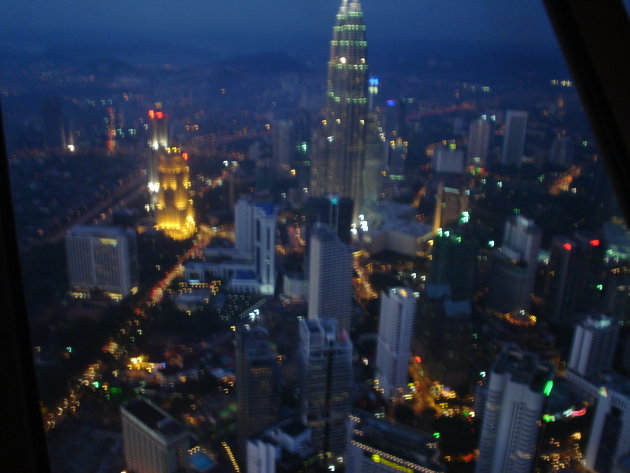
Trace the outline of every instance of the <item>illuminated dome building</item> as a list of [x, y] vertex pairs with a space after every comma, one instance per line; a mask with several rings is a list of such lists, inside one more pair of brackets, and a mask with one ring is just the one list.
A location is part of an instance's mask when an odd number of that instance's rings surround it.
[[187, 164], [188, 154], [182, 153], [180, 148], [174, 147], [160, 149], [158, 163], [159, 187], [156, 206], [156, 228], [163, 231], [166, 235], [176, 240], [181, 240], [191, 237], [195, 231], [195, 224], [192, 199], [189, 194], [190, 183], [189, 174], [189, 168]]

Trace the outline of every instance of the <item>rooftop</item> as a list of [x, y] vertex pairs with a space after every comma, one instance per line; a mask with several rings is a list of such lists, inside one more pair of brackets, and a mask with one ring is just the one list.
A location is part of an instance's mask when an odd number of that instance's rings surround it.
[[133, 400], [123, 407], [127, 411], [152, 430], [159, 432], [165, 436], [172, 436], [183, 432], [186, 430], [166, 413], [150, 402], [143, 400]]

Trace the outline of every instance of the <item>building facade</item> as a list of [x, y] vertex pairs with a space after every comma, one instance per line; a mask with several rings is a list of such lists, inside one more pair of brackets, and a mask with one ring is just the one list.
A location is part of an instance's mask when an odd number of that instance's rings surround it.
[[312, 444], [316, 454], [332, 455], [334, 458], [345, 455], [347, 426], [346, 422], [352, 403], [351, 395], [352, 385], [352, 346], [348, 333], [340, 328], [336, 320], [300, 320], [301, 380], [301, 407], [302, 421], [312, 429]]
[[397, 287], [381, 293], [381, 302], [380, 309], [376, 361], [377, 378], [386, 398], [402, 393], [403, 388], [407, 385], [409, 360], [411, 355], [411, 340], [414, 324], [416, 304], [412, 291], [403, 287]]
[[135, 473], [175, 473], [185, 466], [186, 453], [190, 446], [190, 437], [186, 429], [160, 408], [147, 400], [133, 400], [121, 407], [123, 443], [126, 468]]
[[120, 300], [138, 287], [138, 268], [135, 231], [123, 229], [122, 227], [98, 226], [77, 225], [66, 234], [65, 241], [68, 272], [71, 295], [80, 298], [88, 297], [92, 289], [98, 288], [113, 300]]
[[528, 112], [517, 110], [508, 110], [505, 119], [505, 127], [501, 159], [501, 164], [515, 166], [520, 168], [522, 163], [527, 126]]
[[479, 455], [475, 472], [480, 473], [529, 473], [533, 469], [538, 440], [540, 421], [547, 397], [552, 392], [554, 369], [549, 363], [540, 361], [536, 355], [508, 346], [500, 355], [493, 367], [490, 376], [483, 416], [479, 447]]
[[309, 281], [308, 320], [325, 319], [334, 319], [339, 321], [342, 329], [349, 331], [351, 322], [353, 289], [352, 284], [353, 261], [350, 250], [329, 227], [319, 224], [313, 230], [310, 241], [309, 264]]

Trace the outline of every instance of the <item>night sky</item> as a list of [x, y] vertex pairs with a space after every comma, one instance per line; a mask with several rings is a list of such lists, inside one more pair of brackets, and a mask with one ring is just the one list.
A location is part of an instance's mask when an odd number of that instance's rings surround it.
[[[202, 49], [215, 50], [235, 49], [250, 52], [283, 48], [287, 43], [294, 43], [296, 38], [302, 38], [301, 45], [329, 40], [331, 28], [340, 0], [114, 0], [100, 1], [60, 0], [52, 1], [32, 0], [24, 2], [5, 1], [0, 7], [0, 47], [9, 44], [36, 48], [75, 40], [92, 42], [159, 41], [194, 45]], [[540, 0], [362, 0], [370, 42], [383, 44], [403, 41], [443, 41], [543, 47], [549, 43], [555, 48], [552, 32]], [[299, 53], [299, 46], [292, 44], [293, 52]]]

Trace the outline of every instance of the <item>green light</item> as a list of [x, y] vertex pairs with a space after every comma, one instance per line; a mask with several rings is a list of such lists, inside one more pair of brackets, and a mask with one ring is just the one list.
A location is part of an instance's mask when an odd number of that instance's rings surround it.
[[453, 143], [449, 144], [450, 151], [451, 150], [455, 150], [457, 149], [457, 145], [454, 143]]
[[552, 415], [547, 414], [543, 415], [543, 420], [546, 422], [553, 422], [555, 419], [556, 418]]
[[439, 432], [434, 432], [433, 435], [434, 438], [439, 439], [441, 435]]
[[488, 246], [491, 248], [495, 246], [495, 244], [494, 240], [490, 240], [488, 243]]
[[599, 284], [596, 286], [597, 290], [602, 291], [603, 289], [603, 285], [601, 284]]
[[92, 383], [93, 387], [94, 387], [98, 389], [100, 385], [99, 381], [95, 381]]
[[553, 386], [553, 382], [554, 381], [550, 380], [548, 381], [547, 381], [543, 390], [543, 393], [546, 395], [544, 396], [549, 396], [551, 393]]
[[338, 200], [337, 198], [333, 198], [332, 200], [331, 198], [331, 202], [333, 205], [337, 205], [338, 204]]

